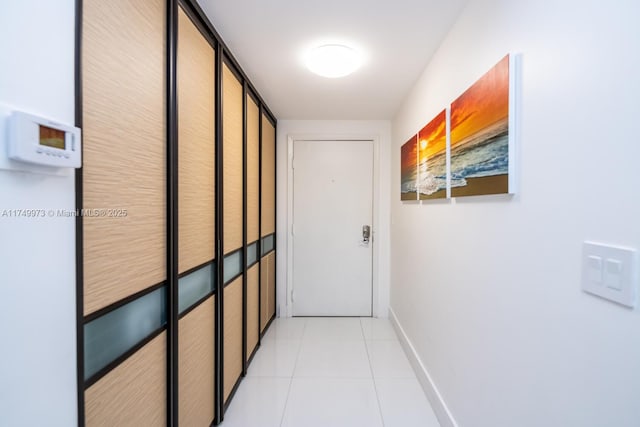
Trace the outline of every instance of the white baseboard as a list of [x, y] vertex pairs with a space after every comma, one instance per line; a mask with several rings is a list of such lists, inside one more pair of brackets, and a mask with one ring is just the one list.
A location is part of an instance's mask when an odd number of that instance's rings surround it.
[[403, 347], [421, 385], [437, 417], [441, 427], [458, 427], [458, 425], [441, 395], [425, 366], [422, 362], [411, 341], [406, 334], [393, 309], [389, 306], [389, 317], [399, 337], [400, 342]]

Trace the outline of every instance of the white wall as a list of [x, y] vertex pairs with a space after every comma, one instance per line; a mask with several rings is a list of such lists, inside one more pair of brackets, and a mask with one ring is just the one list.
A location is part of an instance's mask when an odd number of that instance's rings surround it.
[[[77, 420], [76, 397], [75, 254], [75, 227], [73, 218], [31, 218], [3, 216], [3, 211], [17, 209], [74, 209], [74, 176], [49, 176], [0, 170], [0, 343], [0, 426], [74, 426]], [[0, 52], [2, 59], [0, 70], [0, 138], [6, 139], [4, 123], [6, 109], [19, 109], [69, 123], [74, 123], [74, 1], [3, 0], [0, 6]]]
[[[640, 313], [584, 293], [580, 289], [581, 243], [588, 239], [640, 248], [640, 202], [637, 186], [640, 181], [640, 126], [638, 100], [640, 96], [640, 3], [634, 0], [604, 2], [585, 0], [471, 0], [393, 120], [391, 191], [391, 308], [459, 426], [638, 426], [640, 418]], [[522, 91], [518, 170], [519, 194], [513, 198], [500, 196], [459, 199], [449, 203], [400, 203], [399, 146], [508, 52], [522, 53]]]
[[287, 256], [288, 238], [291, 234], [287, 232], [288, 216], [288, 173], [291, 167], [288, 149], [288, 137], [306, 137], [334, 139], [365, 138], [376, 138], [378, 150], [375, 156], [377, 175], [374, 179], [374, 220], [373, 229], [375, 242], [374, 243], [374, 268], [374, 315], [387, 318], [389, 301], [389, 231], [390, 165], [388, 161], [390, 154], [391, 131], [389, 121], [377, 120], [368, 121], [278, 120], [276, 153], [277, 161], [277, 194], [276, 207], [277, 213], [276, 236], [278, 244], [277, 259], [277, 304], [279, 308], [279, 316], [286, 317], [291, 315], [287, 289]]

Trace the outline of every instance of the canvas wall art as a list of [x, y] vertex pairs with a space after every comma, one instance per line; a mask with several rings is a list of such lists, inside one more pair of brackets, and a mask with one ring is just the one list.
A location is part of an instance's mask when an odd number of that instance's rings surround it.
[[416, 190], [417, 180], [417, 135], [415, 135], [405, 143], [401, 148], [401, 200], [417, 200], [417, 194]]
[[418, 135], [418, 182], [417, 189], [420, 200], [437, 199], [447, 198], [447, 129], [446, 110], [443, 110], [420, 131]]
[[510, 125], [513, 121], [513, 100], [509, 98], [513, 93], [513, 56], [507, 55], [451, 104], [450, 157], [451, 197], [509, 193], [513, 193], [513, 130]]

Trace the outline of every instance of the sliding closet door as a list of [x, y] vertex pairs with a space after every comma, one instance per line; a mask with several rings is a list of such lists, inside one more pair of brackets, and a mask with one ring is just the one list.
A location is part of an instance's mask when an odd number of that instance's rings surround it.
[[222, 78], [223, 154], [223, 195], [223, 251], [224, 255], [223, 278], [224, 282], [223, 307], [223, 401], [226, 402], [242, 372], [243, 366], [243, 279], [242, 275], [244, 268], [243, 249], [243, 85], [228, 64], [224, 63], [222, 71]]
[[275, 126], [264, 113], [261, 118], [261, 238], [262, 242], [261, 249], [261, 276], [260, 280], [261, 320], [261, 331], [263, 331], [275, 315], [275, 193]]
[[178, 228], [179, 252], [178, 256], [179, 272], [179, 331], [178, 336], [179, 426], [209, 426], [213, 422], [214, 416], [215, 283], [215, 66], [215, 50], [181, 8], [178, 23], [177, 75], [178, 121], [178, 195], [179, 203]]
[[166, 2], [162, 0], [84, 0], [83, 5], [82, 28], [83, 145], [82, 204], [85, 209], [104, 209], [82, 217], [83, 237], [83, 285], [85, 409], [86, 425], [166, 425], [166, 373], [167, 369], [166, 328], [166, 234], [167, 224], [166, 191], [166, 45]]
[[257, 346], [260, 329], [259, 324], [259, 270], [258, 257], [260, 221], [260, 142], [259, 138], [260, 116], [258, 104], [251, 95], [247, 93], [246, 98], [246, 208], [247, 279], [246, 334], [247, 361], [250, 358]]

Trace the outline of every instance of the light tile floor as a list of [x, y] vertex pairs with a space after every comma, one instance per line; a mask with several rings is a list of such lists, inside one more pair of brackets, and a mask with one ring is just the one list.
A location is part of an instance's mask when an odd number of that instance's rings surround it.
[[356, 318], [290, 318], [274, 320], [262, 341], [262, 345], [255, 356], [224, 417], [222, 427], [439, 427], [436, 417], [420, 386], [388, 319]]

